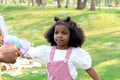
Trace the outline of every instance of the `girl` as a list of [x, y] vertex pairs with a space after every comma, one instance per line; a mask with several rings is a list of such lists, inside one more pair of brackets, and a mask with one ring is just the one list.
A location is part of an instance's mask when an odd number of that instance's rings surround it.
[[39, 47], [29, 49], [28, 53], [31, 58], [38, 61], [44, 61], [46, 64], [48, 72], [48, 80], [75, 80], [77, 76], [77, 68], [80, 68], [84, 70], [90, 75], [93, 80], [99, 80], [99, 78], [97, 74], [93, 68], [92, 69], [91, 62], [91, 58], [88, 52], [84, 51], [81, 47], [84, 41], [84, 34], [81, 28], [73, 21], [72, 21], [70, 17], [68, 17], [65, 19], [60, 19], [56, 17], [54, 18], [55, 24], [45, 33], [45, 37], [47, 40], [51, 45], [51, 46], [44, 45], [42, 46], [37, 46]]

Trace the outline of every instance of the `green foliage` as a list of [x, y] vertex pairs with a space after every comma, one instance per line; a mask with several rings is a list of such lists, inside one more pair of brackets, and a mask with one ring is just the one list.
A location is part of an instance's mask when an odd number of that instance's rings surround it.
[[49, 4], [53, 3], [54, 0], [47, 0], [48, 5]]
[[[44, 33], [48, 28], [54, 24], [54, 22], [53, 18], [56, 16], [63, 18], [64, 18], [67, 16], [71, 16], [73, 20], [80, 24], [84, 31], [85, 31], [86, 37], [86, 41], [82, 47], [83, 49], [87, 50], [90, 54], [93, 60], [93, 66], [98, 73], [101, 78], [101, 80], [119, 80], [120, 78], [120, 71], [119, 73], [120, 67], [120, 22], [120, 10], [113, 10], [103, 9], [95, 11], [82, 10], [68, 9], [63, 8], [59, 9], [57, 9], [54, 7], [47, 7], [46, 10], [42, 10], [42, 8], [40, 7], [31, 7], [15, 6], [6, 7], [0, 6], [0, 13], [4, 16], [7, 28], [9, 33], [12, 34], [16, 34], [18, 37], [27, 39], [31, 42], [35, 44], [32, 45], [35, 46], [46, 44], [49, 45], [45, 39], [44, 38]], [[21, 77], [11, 77], [7, 75], [3, 75], [3, 80], [46, 80], [47, 76], [47, 74], [27, 74], [29, 75], [24, 75]], [[91, 80], [87, 73], [84, 73], [86, 72], [82, 70], [78, 70], [79, 72], [77, 80]]]

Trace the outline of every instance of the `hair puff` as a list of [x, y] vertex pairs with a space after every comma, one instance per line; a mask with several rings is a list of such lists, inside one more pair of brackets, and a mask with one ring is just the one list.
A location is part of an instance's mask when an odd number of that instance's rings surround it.
[[58, 22], [57, 21], [61, 18], [55, 17], [54, 17], [54, 21]]
[[66, 17], [65, 21], [67, 22], [71, 21], [71, 17], [67, 16], [69, 17]]

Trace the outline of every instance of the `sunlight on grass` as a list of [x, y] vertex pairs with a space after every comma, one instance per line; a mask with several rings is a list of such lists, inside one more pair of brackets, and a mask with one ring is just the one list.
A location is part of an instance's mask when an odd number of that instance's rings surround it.
[[120, 66], [120, 59], [113, 59], [108, 61], [102, 62], [94, 67], [100, 72], [103, 72], [107, 70], [105, 68], [110, 66], [117, 65], [119, 64]]
[[[118, 58], [119, 59], [114, 59], [102, 62], [94, 67], [96, 68], [98, 72], [101, 77], [101, 80], [117, 80], [120, 78], [120, 74], [119, 76], [120, 72], [119, 71], [120, 65], [119, 67], [120, 63], [120, 59]], [[112, 77], [109, 79], [110, 75]]]

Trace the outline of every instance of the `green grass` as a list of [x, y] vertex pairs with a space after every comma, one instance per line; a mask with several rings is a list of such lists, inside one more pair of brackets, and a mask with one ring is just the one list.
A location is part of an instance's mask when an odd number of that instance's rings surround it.
[[[41, 7], [36, 7], [12, 6], [6, 7], [0, 6], [0, 13], [4, 16], [7, 27], [8, 30], [10, 34], [16, 34], [18, 37], [27, 39], [31, 42], [35, 44], [33, 45], [36, 46], [46, 44], [48, 45], [47, 41], [43, 38], [44, 33], [54, 22], [53, 20], [54, 16], [62, 17], [63, 18], [67, 16], [71, 16], [73, 20], [80, 24], [84, 31], [85, 31], [86, 37], [86, 41], [83, 46], [82, 48], [88, 51], [90, 54], [93, 60], [93, 66], [98, 73], [101, 78], [101, 80], [119, 80], [120, 78], [120, 71], [119, 73], [120, 67], [120, 22], [120, 11], [118, 10], [111, 10], [103, 9], [95, 11], [81, 10], [71, 9], [67, 9], [61, 8], [63, 9], [58, 9], [54, 7], [47, 7], [46, 10], [43, 11]], [[27, 74], [27, 75], [16, 77], [11, 77], [7, 75], [3, 75], [3, 80], [46, 80], [47, 76], [47, 74]], [[93, 80], [82, 70], [78, 70], [79, 72], [77, 80]]]

